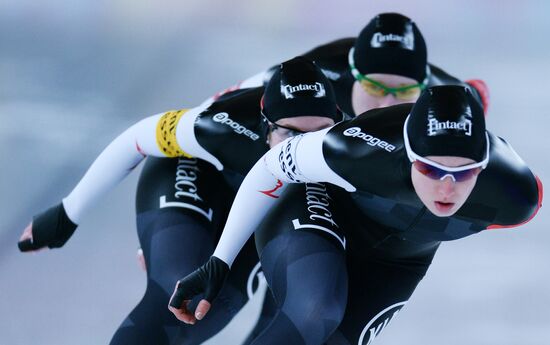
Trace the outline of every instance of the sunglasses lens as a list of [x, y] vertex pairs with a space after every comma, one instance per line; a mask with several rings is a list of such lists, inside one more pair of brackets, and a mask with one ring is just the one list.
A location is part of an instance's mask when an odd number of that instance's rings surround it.
[[274, 123], [270, 123], [269, 126], [270, 132], [272, 133], [276, 132], [278, 136], [285, 139], [291, 137], [297, 136], [306, 132], [304, 132], [297, 129], [288, 128]]
[[400, 99], [401, 100], [408, 100], [406, 101], [414, 100], [420, 96], [421, 91], [420, 87], [414, 87], [403, 90], [397, 90], [395, 93], [396, 98]]
[[365, 92], [373, 96], [378, 97], [385, 97], [388, 93], [392, 93], [396, 98], [401, 100], [408, 101], [416, 100], [419, 96], [421, 92], [421, 88], [420, 85], [414, 87], [406, 86], [399, 88], [394, 89], [390, 88], [385, 88], [372, 82], [368, 80], [363, 78], [364, 79], [359, 79], [361, 85]]
[[418, 171], [422, 174], [432, 179], [439, 179], [446, 174], [447, 174], [447, 172], [438, 168], [417, 160], [413, 162], [413, 165], [417, 171]]
[[361, 80], [360, 83], [365, 92], [373, 96], [377, 97], [381, 97], [385, 96], [386, 92], [384, 89], [366, 80]]
[[453, 176], [456, 182], [462, 182], [470, 179], [476, 176], [481, 172], [481, 168], [474, 168], [466, 170], [455, 172], [451, 172], [444, 170], [440, 169], [436, 167], [417, 160], [413, 162], [413, 166], [422, 174], [432, 179], [440, 180], [444, 176], [449, 174]]
[[474, 169], [463, 170], [465, 171], [454, 172], [452, 173], [454, 176], [457, 182], [460, 182], [468, 180], [478, 175], [481, 170], [481, 168], [472, 168]]

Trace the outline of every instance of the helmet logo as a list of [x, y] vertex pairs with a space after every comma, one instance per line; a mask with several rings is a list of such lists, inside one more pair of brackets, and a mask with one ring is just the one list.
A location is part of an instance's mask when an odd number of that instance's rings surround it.
[[305, 91], [315, 91], [314, 98], [320, 98], [325, 97], [326, 91], [324, 87], [319, 81], [314, 84], [300, 84], [295, 86], [289, 85], [281, 85], [281, 92], [285, 97], [287, 99], [291, 99], [295, 98], [294, 92]]
[[397, 42], [403, 49], [414, 50], [414, 36], [406, 32], [404, 35], [399, 35], [391, 33], [387, 34], [384, 34], [380, 32], [376, 32], [372, 37], [371, 42], [371, 47], [376, 48], [381, 48], [393, 46], [392, 42]]
[[449, 130], [454, 130], [460, 132], [464, 132], [464, 135], [468, 136], [472, 136], [472, 123], [470, 119], [465, 119], [460, 122], [456, 122], [447, 120], [447, 121], [440, 122], [436, 119], [430, 118], [427, 125], [427, 130], [428, 136], [435, 136], [439, 135], [444, 134]]

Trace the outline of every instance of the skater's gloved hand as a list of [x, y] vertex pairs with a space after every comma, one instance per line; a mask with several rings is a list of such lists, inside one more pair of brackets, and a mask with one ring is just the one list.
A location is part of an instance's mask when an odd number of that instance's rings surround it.
[[25, 228], [18, 244], [19, 249], [23, 252], [34, 251], [45, 247], [54, 248], [58, 248], [63, 246], [73, 234], [77, 227], [69, 218], [66, 213], [62, 203], [50, 208], [34, 217], [32, 222]]
[[[170, 300], [168, 308], [179, 320], [189, 324], [193, 324], [204, 317], [210, 309], [212, 301], [216, 298], [220, 291], [229, 272], [229, 266], [219, 258], [212, 256], [205, 264], [184, 278], [178, 281], [173, 294]], [[188, 309], [188, 305], [194, 297], [204, 292], [204, 297], [199, 303], [194, 313]]]

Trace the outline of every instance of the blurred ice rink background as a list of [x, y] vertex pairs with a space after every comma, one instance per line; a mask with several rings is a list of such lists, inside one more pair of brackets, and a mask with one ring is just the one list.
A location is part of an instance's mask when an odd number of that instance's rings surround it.
[[[492, 93], [487, 127], [507, 139], [545, 183], [550, 183], [548, 130], [550, 87], [550, 2], [543, 0], [341, 1], [168, 0], [54, 1], [4, 0], [0, 1], [0, 291], [0, 344], [107, 344], [118, 325], [139, 300], [145, 289], [145, 275], [136, 265], [135, 254], [138, 246], [133, 209], [137, 171], [100, 202], [85, 218], [74, 236], [63, 249], [31, 255], [19, 254], [15, 243], [34, 214], [57, 202], [71, 190], [93, 160], [114, 137], [142, 117], [167, 110], [197, 105], [210, 95], [269, 66], [337, 38], [356, 35], [372, 16], [383, 11], [397, 11], [414, 18], [427, 40], [430, 61], [461, 78], [484, 78]], [[442, 245], [428, 274], [400, 315], [374, 343], [380, 345], [447, 344], [550, 345], [550, 234], [548, 209], [543, 208], [534, 220], [519, 229], [497, 230]], [[210, 344], [238, 344], [244, 328], [250, 326], [254, 305]]]

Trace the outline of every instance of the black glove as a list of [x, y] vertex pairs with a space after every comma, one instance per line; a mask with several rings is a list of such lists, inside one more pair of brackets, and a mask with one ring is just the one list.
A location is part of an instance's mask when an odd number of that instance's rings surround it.
[[19, 249], [23, 252], [38, 249], [47, 246], [50, 248], [57, 248], [62, 247], [73, 234], [77, 227], [68, 217], [62, 203], [59, 204], [50, 208], [34, 217], [32, 224], [32, 240], [29, 239], [18, 242]]
[[195, 296], [204, 293], [204, 299], [211, 303], [218, 295], [230, 270], [228, 265], [220, 259], [214, 256], [212, 256], [206, 263], [196, 270], [182, 279], [178, 281], [176, 291], [170, 300], [169, 305], [175, 308], [181, 308], [185, 300], [190, 300]]

